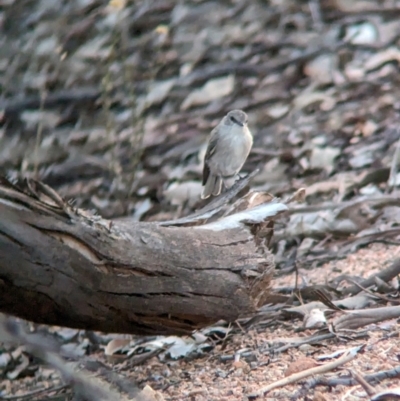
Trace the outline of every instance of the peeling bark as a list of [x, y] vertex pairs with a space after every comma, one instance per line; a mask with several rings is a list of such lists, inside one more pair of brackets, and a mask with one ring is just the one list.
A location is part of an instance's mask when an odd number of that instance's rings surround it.
[[222, 319], [231, 321], [254, 312], [268, 294], [274, 263], [266, 241], [272, 233], [272, 218], [287, 207], [282, 203], [272, 202], [223, 218], [212, 223], [188, 227], [167, 226], [155, 223], [142, 223], [123, 221], [109, 221], [72, 207], [50, 188], [32, 180], [26, 182], [26, 188], [21, 189], [1, 178], [0, 186], [0, 311], [40, 323], [51, 324], [109, 332], [144, 334], [160, 334], [189, 332]]

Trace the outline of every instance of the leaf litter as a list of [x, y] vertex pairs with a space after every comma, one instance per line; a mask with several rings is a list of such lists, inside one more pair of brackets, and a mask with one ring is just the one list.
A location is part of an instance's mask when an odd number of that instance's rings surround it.
[[[85, 384], [69, 373], [66, 387], [64, 365], [51, 354], [62, 354], [65, 363], [78, 360], [90, 371], [90, 366], [107, 382], [113, 372], [120, 399], [153, 399], [240, 400], [287, 376], [312, 367], [324, 354], [337, 358], [360, 344], [364, 345], [345, 366], [346, 371], [325, 374], [269, 392], [271, 399], [341, 399], [345, 397], [370, 398], [362, 377], [376, 387], [375, 400], [385, 391], [395, 394], [398, 365], [398, 267], [400, 230], [398, 130], [400, 37], [398, 19], [400, 12], [398, 2], [356, 1], [292, 1], [219, 3], [204, 1], [184, 4], [160, 0], [152, 3], [88, 0], [72, 4], [57, 4], [49, 0], [35, 3], [11, 0], [2, 2], [0, 13], [3, 46], [0, 52], [1, 85], [0, 112], [0, 171], [12, 179], [30, 175], [44, 181], [80, 208], [93, 209], [106, 218], [132, 217], [135, 221], [186, 219], [205, 204], [199, 198], [202, 160], [207, 135], [225, 112], [238, 107], [247, 110], [255, 143], [243, 172], [261, 171], [252, 178], [252, 191], [246, 202], [277, 198], [289, 199], [296, 191], [305, 189], [305, 199], [289, 201], [287, 214], [276, 223], [270, 245], [276, 257], [274, 292], [256, 317], [245, 317], [229, 328], [224, 324], [198, 332], [194, 338], [139, 338], [34, 326], [27, 327], [30, 334], [40, 333], [54, 340], [54, 349], [42, 349], [39, 356], [22, 347], [0, 346], [1, 398], [31, 393], [32, 400], [46, 394], [67, 394]], [[88, 394], [100, 396], [92, 383]], [[135, 390], [126, 385], [125, 378], [135, 383]], [[19, 24], [11, 23], [18, 14]]]

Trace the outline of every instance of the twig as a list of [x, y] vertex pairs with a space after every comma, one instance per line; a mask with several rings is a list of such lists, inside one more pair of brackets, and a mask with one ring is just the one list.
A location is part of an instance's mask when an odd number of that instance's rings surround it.
[[339, 317], [334, 320], [332, 324], [336, 332], [347, 330], [355, 330], [361, 327], [380, 322], [384, 320], [394, 319], [398, 319], [400, 316], [400, 306], [396, 305], [397, 306], [392, 306], [377, 308], [372, 308], [364, 310], [357, 310], [347, 311]]
[[384, 231], [376, 232], [370, 234], [366, 234], [361, 237], [352, 238], [342, 245], [340, 252], [340, 254], [346, 254], [349, 252], [355, 252], [355, 250], [364, 245], [370, 244], [374, 242], [381, 242], [383, 239], [383, 237], [392, 236], [396, 236], [400, 234], [400, 229], [397, 227], [389, 229]]
[[295, 277], [295, 287], [293, 291], [293, 293], [298, 299], [301, 304], [303, 304], [301, 293], [299, 290], [299, 272], [297, 260], [296, 259], [294, 263]]
[[3, 315], [0, 315], [0, 341], [7, 343], [20, 343], [25, 345], [27, 351], [59, 371], [64, 382], [68, 385], [73, 387], [76, 397], [84, 399], [88, 401], [96, 401], [114, 399], [118, 399], [119, 394], [112, 390], [96, 384], [89, 376], [82, 372], [76, 372], [51, 348], [46, 340], [39, 336], [29, 335], [24, 332], [21, 325], [17, 323], [15, 319], [10, 319]]
[[34, 169], [34, 177], [37, 181], [39, 179], [38, 174], [38, 168], [40, 163], [39, 156], [39, 149], [42, 138], [43, 126], [43, 115], [42, 115], [44, 108], [44, 103], [46, 96], [46, 89], [44, 86], [40, 94], [41, 99], [40, 108], [40, 114], [41, 114], [37, 128], [36, 138], [35, 145]]
[[355, 370], [350, 370], [349, 368], [349, 372], [354, 378], [364, 389], [369, 396], [375, 395], [377, 391], [364, 379], [362, 375]]
[[114, 83], [112, 79], [112, 71], [111, 66], [117, 59], [117, 46], [119, 42], [119, 37], [118, 33], [115, 29], [112, 33], [112, 38], [111, 49], [106, 61], [106, 71], [101, 81], [101, 103], [106, 122], [105, 127], [106, 133], [109, 143], [113, 144], [110, 159], [110, 169], [114, 174], [117, 179], [120, 177], [121, 169], [120, 165], [118, 161], [117, 153], [118, 137], [117, 138], [115, 123], [113, 114], [111, 110], [112, 102], [112, 93], [114, 89]]
[[[399, 274], [400, 274], [400, 258], [394, 261], [389, 267], [383, 270], [378, 273], [371, 276], [360, 284], [363, 288], [367, 288], [376, 283], [374, 278], [378, 277], [384, 281], [388, 282]], [[350, 287], [343, 290], [343, 295], [347, 295], [351, 294], [354, 295], [360, 292], [359, 286], [354, 285]]]
[[315, 29], [319, 32], [323, 31], [323, 21], [321, 9], [320, 2], [319, 0], [310, 0], [308, 3], [313, 21], [315, 26]]
[[303, 339], [305, 340], [294, 343], [288, 344], [287, 344], [275, 349], [273, 349], [274, 353], [278, 354], [283, 352], [291, 348], [297, 348], [305, 344], [317, 344], [324, 340], [326, 340], [331, 339], [336, 337], [333, 333], [329, 332], [308, 337]]
[[[363, 291], [372, 296], [373, 297], [378, 298], [387, 302], [398, 304], [400, 304], [400, 300], [395, 299], [393, 298], [389, 298], [385, 296], [378, 293], [375, 293], [366, 288], [365, 288], [360, 284], [355, 281], [356, 280], [349, 279], [348, 281], [352, 283]], [[374, 283], [375, 285], [377, 284], [375, 283]]]
[[37, 389], [27, 393], [20, 395], [4, 396], [0, 396], [0, 400], [4, 400], [8, 401], [15, 400], [20, 400], [28, 398], [30, 399], [31, 397], [41, 395], [52, 392], [58, 392], [68, 387], [68, 385], [64, 384], [56, 387], [43, 388]]
[[319, 205], [303, 206], [291, 206], [287, 213], [290, 215], [295, 214], [304, 213], [308, 213], [324, 211], [329, 210], [340, 210], [357, 205], [359, 203], [367, 203], [369, 207], [378, 208], [382, 208], [386, 206], [398, 206], [400, 203], [400, 199], [396, 196], [388, 195], [386, 196], [375, 196], [367, 198], [365, 197], [358, 198], [350, 201], [325, 203]]
[[[340, 377], [333, 377], [329, 378], [321, 377], [315, 377], [307, 381], [304, 386], [305, 389], [310, 390], [318, 386], [334, 387], [337, 386], [351, 386], [357, 384], [356, 380], [353, 378], [346, 378], [342, 376]], [[378, 383], [386, 379], [391, 379], [400, 377], [400, 366], [398, 366], [393, 369], [379, 372], [372, 374], [364, 376], [364, 380], [370, 383]]]
[[256, 398], [264, 395], [268, 392], [274, 389], [290, 384], [294, 383], [309, 376], [323, 373], [328, 372], [350, 361], [355, 358], [358, 353], [364, 348], [364, 344], [363, 346], [353, 348], [346, 354], [337, 360], [314, 368], [308, 369], [290, 376], [266, 386], [255, 392], [247, 395], [250, 398]]
[[[391, 188], [393, 188], [397, 186], [397, 179], [398, 165], [400, 153], [400, 138], [397, 142], [390, 169], [390, 173], [387, 186], [387, 191]], [[400, 129], [398, 129], [398, 137], [400, 134]]]

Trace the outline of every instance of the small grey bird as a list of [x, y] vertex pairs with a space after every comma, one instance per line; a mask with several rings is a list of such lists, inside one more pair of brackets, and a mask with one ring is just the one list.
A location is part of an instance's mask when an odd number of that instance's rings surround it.
[[229, 112], [213, 130], [212, 130], [204, 160], [203, 175], [203, 179], [202, 184], [204, 187], [201, 198], [205, 199], [212, 195], [217, 196], [221, 193], [222, 183], [226, 188], [231, 186], [234, 182], [235, 177], [239, 173], [249, 154], [253, 143], [253, 138], [251, 133], [247, 126], [248, 118], [247, 114], [240, 110], [234, 110]]

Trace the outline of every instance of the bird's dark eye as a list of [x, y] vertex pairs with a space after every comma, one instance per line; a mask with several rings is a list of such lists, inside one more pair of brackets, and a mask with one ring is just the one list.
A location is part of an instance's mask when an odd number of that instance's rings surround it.
[[232, 122], [236, 122], [236, 119], [232, 116], [231, 115], [230, 119]]

